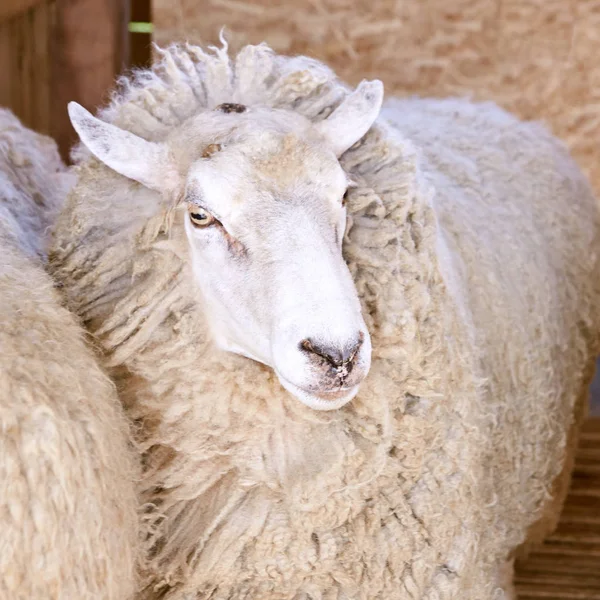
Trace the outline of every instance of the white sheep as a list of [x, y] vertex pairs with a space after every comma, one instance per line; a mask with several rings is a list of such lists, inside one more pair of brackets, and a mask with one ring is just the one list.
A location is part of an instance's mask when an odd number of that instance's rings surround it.
[[0, 540], [0, 597], [4, 600], [127, 600], [136, 589], [137, 530], [137, 500], [135, 493], [136, 460], [129, 442], [129, 432], [113, 385], [98, 365], [96, 358], [86, 343], [84, 330], [64, 307], [50, 277], [44, 272], [42, 258], [47, 230], [73, 181], [60, 159], [54, 142], [23, 127], [9, 111], [0, 109]]
[[351, 93], [324, 65], [304, 57], [284, 58], [262, 45], [245, 47], [232, 61], [224, 48], [207, 53], [195, 46], [174, 46], [154, 68], [122, 82], [122, 90], [97, 119], [75, 104], [69, 110], [84, 145], [77, 150], [79, 178], [56, 225], [50, 267], [63, 284], [71, 306], [98, 339], [135, 429], [145, 469], [139, 486], [148, 530], [141, 599], [486, 599], [511, 597], [512, 560], [517, 546], [543, 537], [554, 525], [568, 481], [575, 432], [599, 348], [599, 211], [588, 185], [561, 145], [537, 125], [521, 123], [495, 106], [458, 100], [395, 100], [378, 116], [382, 93], [379, 82], [364, 83]]

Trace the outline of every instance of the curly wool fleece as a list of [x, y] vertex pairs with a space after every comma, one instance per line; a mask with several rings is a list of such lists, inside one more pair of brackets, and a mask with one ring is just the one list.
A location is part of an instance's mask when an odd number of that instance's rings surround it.
[[[314, 413], [287, 394], [267, 367], [213, 348], [194, 289], [180, 213], [152, 193], [79, 151], [78, 182], [56, 227], [52, 259], [54, 275], [63, 281], [70, 305], [99, 339], [131, 420], [137, 422], [136, 441], [143, 456], [142, 515], [148, 533], [141, 598], [235, 600], [491, 599], [511, 597], [511, 562], [516, 546], [548, 532], [558, 514], [568, 480], [575, 418], [585, 398], [599, 344], [598, 208], [586, 182], [561, 146], [539, 126], [521, 123], [493, 105], [459, 101], [398, 100], [388, 104], [373, 129], [341, 158], [341, 164], [358, 185], [351, 193], [344, 254], [353, 275], [373, 342], [373, 367], [356, 400], [335, 413]], [[233, 59], [223, 50], [176, 46], [164, 51], [160, 63], [126, 82], [102, 117], [149, 140], [161, 140], [175, 124], [223, 102], [258, 103], [296, 111], [317, 122], [329, 114], [349, 91], [328, 68], [312, 59], [279, 57], [264, 46], [247, 46]]]
[[1, 600], [129, 600], [135, 591], [138, 538], [137, 499], [135, 494], [136, 456], [128, 441], [128, 427], [113, 384], [99, 367], [97, 358], [85, 342], [86, 333], [73, 315], [66, 309], [41, 261], [47, 233], [74, 179], [61, 160], [55, 142], [24, 127], [11, 112], [0, 109], [0, 594]]

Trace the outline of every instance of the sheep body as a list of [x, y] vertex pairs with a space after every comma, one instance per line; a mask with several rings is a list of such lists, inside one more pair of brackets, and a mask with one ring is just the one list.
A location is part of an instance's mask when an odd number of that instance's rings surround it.
[[[538, 541], [556, 526], [569, 481], [576, 441], [576, 432], [588, 403], [588, 386], [594, 371], [598, 328], [597, 303], [600, 292], [598, 273], [599, 222], [597, 201], [566, 148], [539, 123], [521, 123], [492, 104], [476, 104], [453, 100], [390, 100], [383, 114], [421, 149], [421, 171], [436, 190], [433, 204], [445, 250], [456, 262], [441, 269], [458, 277], [453, 285], [462, 292], [461, 306], [468, 307], [480, 371], [486, 380], [483, 397], [489, 407], [488, 419], [510, 422], [510, 430], [490, 429], [494, 459], [498, 463], [493, 485], [499, 504], [519, 510], [523, 501], [501, 483], [518, 441], [534, 435], [537, 453], [519, 455], [520, 467], [540, 478], [528, 480], [526, 493], [542, 498], [548, 481], [554, 481], [553, 502], [548, 504], [545, 516], [530, 533], [529, 541]], [[544, 463], [543, 476], [537, 461], [556, 452], [555, 443], [567, 449], [562, 475], [556, 476], [559, 460]], [[518, 149], [518, 160], [509, 168], [505, 167], [513, 148]], [[507, 330], [511, 332], [506, 342], [500, 344]], [[548, 419], [557, 420], [551, 428]]]
[[[357, 185], [349, 196], [349, 226], [343, 247], [373, 340], [373, 364], [357, 398], [341, 411], [319, 415], [298, 404], [282, 390], [272, 372], [255, 362], [213, 350], [193, 286], [180, 218], [158, 195], [112, 172], [80, 149], [77, 183], [56, 226], [51, 261], [54, 274], [64, 285], [71, 307], [97, 336], [130, 417], [139, 424], [135, 437], [145, 465], [140, 487], [148, 531], [144, 581], [139, 598], [196, 599], [486, 599], [511, 597], [511, 560], [516, 546], [547, 533], [554, 523], [567, 481], [576, 424], [598, 352], [598, 210], [591, 191], [564, 149], [538, 126], [521, 123], [494, 106], [458, 101], [407, 100], [389, 104], [378, 124], [341, 158], [342, 165]], [[329, 114], [349, 91], [326, 67], [310, 59], [277, 57], [264, 46], [247, 47], [232, 61], [224, 48], [211, 54], [189, 45], [167, 50], [159, 64], [124, 85], [102, 117], [149, 140], [161, 140], [173, 125], [224, 102], [267, 105], [294, 110], [316, 121]]]
[[0, 599], [99, 600], [131, 598], [135, 588], [135, 566], [137, 542], [137, 501], [134, 488], [135, 457], [130, 445], [128, 429], [112, 383], [100, 369], [95, 356], [86, 343], [84, 330], [64, 307], [49, 275], [42, 269], [46, 234], [73, 180], [61, 162], [54, 142], [27, 129], [7, 110], [0, 110], [0, 305], [0, 487]]

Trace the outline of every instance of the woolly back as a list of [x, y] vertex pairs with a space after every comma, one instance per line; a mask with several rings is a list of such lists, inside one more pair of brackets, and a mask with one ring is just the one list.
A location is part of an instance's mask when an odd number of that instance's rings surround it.
[[107, 600], [124, 600], [131, 598], [136, 585], [138, 538], [137, 500], [134, 485], [137, 474], [136, 456], [129, 442], [128, 427], [113, 384], [102, 370], [77, 318], [64, 308], [54, 281], [43, 269], [47, 233], [74, 179], [60, 160], [55, 142], [24, 127], [11, 113], [0, 109], [0, 478], [2, 489], [0, 496], [0, 597], [21, 600], [33, 598], [103, 598]]
[[[51, 259], [54, 274], [63, 284], [70, 305], [98, 338], [131, 420], [136, 423], [136, 442], [143, 456], [144, 474], [139, 484], [147, 533], [144, 598], [363, 598], [448, 597], [467, 582], [476, 597], [489, 597], [492, 578], [486, 576], [496, 558], [478, 538], [490, 509], [476, 502], [483, 477], [477, 454], [476, 388], [466, 343], [469, 333], [459, 324], [455, 303], [441, 277], [437, 257], [439, 240], [428, 188], [420, 177], [417, 156], [411, 144], [380, 122], [340, 160], [356, 185], [348, 200], [349, 223], [342, 250], [355, 282], [373, 342], [373, 366], [355, 401], [333, 413], [315, 413], [287, 394], [267, 367], [213, 348], [194, 288], [182, 225], [159, 196], [109, 170], [80, 148], [76, 151], [78, 182], [56, 227]], [[232, 60], [224, 47], [207, 52], [195, 46], [176, 46], [160, 52], [161, 60], [152, 68], [120, 82], [120, 90], [100, 117], [149, 140], [160, 140], [186, 118], [224, 102], [265, 105], [293, 110], [316, 122], [332, 112], [349, 91], [326, 66], [305, 57], [288, 58], [275, 55], [265, 46], [247, 46]], [[468, 430], [472, 444], [459, 443]]]
[[[0, 173], [0, 219], [4, 236], [10, 235], [22, 251], [31, 256], [44, 254], [49, 227], [58, 213], [64, 198], [73, 180], [60, 158], [56, 145], [53, 140], [22, 126], [17, 117], [7, 110], [0, 108], [0, 162], [2, 166]], [[45, 190], [46, 194], [42, 195], [39, 190]]]

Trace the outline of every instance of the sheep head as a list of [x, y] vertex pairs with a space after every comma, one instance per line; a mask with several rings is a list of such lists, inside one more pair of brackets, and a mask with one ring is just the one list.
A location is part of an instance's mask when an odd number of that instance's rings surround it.
[[338, 409], [354, 397], [370, 366], [371, 346], [354, 283], [341, 254], [346, 224], [345, 193], [351, 184], [337, 159], [366, 133], [379, 114], [384, 90], [380, 82], [363, 82], [327, 119], [315, 124], [293, 111], [228, 103], [193, 116], [159, 142], [151, 142], [96, 118], [74, 102], [69, 105], [70, 118], [83, 143], [98, 159], [117, 172], [159, 193], [176, 205], [189, 242], [190, 261], [214, 341], [220, 347], [273, 367], [283, 386], [309, 407], [321, 410]]

